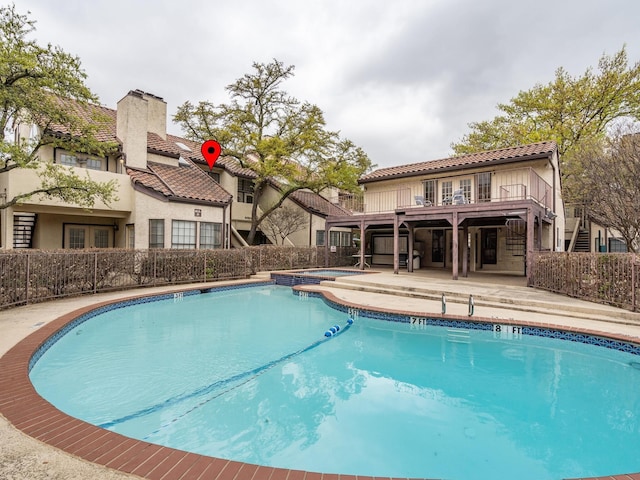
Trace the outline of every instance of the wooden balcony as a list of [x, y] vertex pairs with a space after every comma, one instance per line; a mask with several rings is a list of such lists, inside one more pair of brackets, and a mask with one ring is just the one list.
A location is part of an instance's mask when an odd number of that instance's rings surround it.
[[398, 209], [436, 207], [450, 207], [471, 204], [481, 204], [524, 201], [528, 200], [533, 201], [545, 208], [551, 208], [553, 203], [553, 194], [552, 187], [539, 175], [531, 168], [524, 169], [500, 170], [492, 174], [491, 185], [481, 192], [476, 181], [471, 182], [470, 193], [466, 194], [455, 189], [448, 193], [443, 193], [441, 186], [443, 182], [451, 182], [455, 184], [457, 179], [464, 178], [474, 179], [474, 175], [468, 175], [438, 179], [438, 190], [432, 199], [425, 198], [425, 189], [423, 181], [415, 181], [394, 189], [365, 191], [362, 195], [342, 195], [332, 201], [355, 215], [385, 213], [391, 213]]

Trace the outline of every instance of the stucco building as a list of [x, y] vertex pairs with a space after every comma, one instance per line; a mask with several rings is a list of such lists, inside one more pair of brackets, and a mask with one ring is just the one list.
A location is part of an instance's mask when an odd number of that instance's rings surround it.
[[391, 265], [397, 273], [399, 269], [438, 268], [451, 270], [454, 279], [471, 271], [502, 272], [526, 275], [530, 267], [532, 252], [545, 250], [564, 251], [565, 223], [560, 181], [557, 146], [553, 141], [380, 169], [361, 177], [360, 182], [364, 190], [362, 199], [343, 197], [340, 202], [353, 213], [349, 217], [331, 216], [327, 218], [327, 230], [347, 226], [359, 230], [364, 246], [360, 254], [360, 265]]
[[[98, 140], [117, 143], [117, 151], [105, 157], [72, 153], [61, 148], [43, 147], [37, 152], [41, 161], [57, 163], [99, 182], [115, 181], [117, 199], [108, 205], [98, 201], [90, 211], [58, 200], [35, 196], [0, 212], [0, 244], [3, 249], [20, 248], [56, 249], [61, 248], [174, 248], [178, 249], [223, 248], [245, 245], [246, 233], [250, 226], [254, 173], [229, 157], [219, 159], [211, 171], [202, 155], [198, 143], [167, 133], [167, 105], [162, 98], [139, 90], [132, 90], [119, 101], [115, 110], [100, 106], [92, 106], [78, 110], [89, 122], [96, 111], [107, 120], [98, 127]], [[285, 202], [309, 214], [309, 225], [288, 239], [291, 245], [316, 245], [319, 230], [324, 230], [324, 219], [330, 214], [350, 214], [313, 192], [299, 191]], [[8, 198], [37, 189], [41, 182], [34, 169], [15, 169], [0, 175], [0, 191]], [[15, 140], [21, 141], [41, 134], [35, 126], [16, 125]], [[56, 135], [70, 134], [61, 127], [53, 127]], [[265, 196], [265, 202], [274, 196], [275, 191]], [[351, 229], [341, 229], [349, 234]]]

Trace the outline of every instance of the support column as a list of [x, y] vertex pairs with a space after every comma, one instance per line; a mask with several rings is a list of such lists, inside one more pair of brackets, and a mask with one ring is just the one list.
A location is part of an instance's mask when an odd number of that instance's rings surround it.
[[399, 274], [399, 219], [397, 215], [395, 215], [394, 218], [393, 241], [394, 251], [394, 259], [393, 263], [394, 267], [394, 274]]
[[531, 269], [533, 260], [534, 242], [535, 241], [534, 234], [534, 213], [532, 208], [527, 208], [526, 236], [526, 254], [525, 273], [527, 280], [527, 286], [531, 286]]
[[459, 264], [458, 258], [459, 250], [458, 227], [458, 212], [454, 210], [452, 220], [452, 228], [453, 226], [452, 235], [452, 280], [458, 280]]
[[360, 224], [360, 240], [359, 265], [361, 270], [365, 270], [365, 248], [366, 244], [365, 237], [365, 226], [364, 219], [361, 219]]
[[408, 228], [408, 251], [407, 266], [408, 272], [413, 273], [413, 255], [414, 249], [413, 251], [414, 237], [414, 224], [407, 224]]
[[464, 278], [468, 277], [468, 256], [469, 250], [468, 231], [468, 227], [465, 221], [463, 228], [463, 259], [462, 274]]
[[325, 220], [325, 223], [325, 254], [325, 268], [329, 268], [329, 245], [330, 233], [329, 235], [330, 227]]

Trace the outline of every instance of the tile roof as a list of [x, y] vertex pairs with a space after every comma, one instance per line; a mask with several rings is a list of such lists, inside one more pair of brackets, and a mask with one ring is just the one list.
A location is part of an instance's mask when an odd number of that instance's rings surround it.
[[[116, 111], [112, 109], [98, 105], [92, 104], [84, 105], [76, 101], [69, 99], [58, 98], [58, 101], [63, 105], [65, 109], [72, 110], [74, 114], [88, 124], [93, 124], [97, 126], [96, 139], [101, 142], [118, 142], [116, 135]], [[48, 130], [54, 133], [65, 135], [74, 134], [78, 136], [79, 132], [71, 132], [68, 126], [59, 124], [51, 124]]]
[[[173, 135], [167, 134], [167, 142], [174, 146], [174, 152], [178, 152], [184, 158], [188, 158], [198, 164], [209, 166], [201, 153], [201, 142], [197, 142]], [[242, 167], [237, 159], [233, 157], [227, 156], [218, 159], [215, 164], [216, 167], [220, 167], [228, 171], [232, 174], [249, 178], [255, 178], [256, 174], [252, 170]], [[177, 143], [180, 143], [189, 148], [189, 150], [182, 149]]]
[[188, 160], [184, 165], [175, 166], [152, 162], [147, 162], [147, 170], [127, 167], [127, 172], [130, 176], [134, 185], [139, 185], [149, 190], [153, 190], [170, 200], [179, 201], [193, 201], [218, 204], [230, 203], [232, 196], [200, 168]]
[[360, 178], [359, 183], [367, 183], [390, 178], [415, 176], [440, 170], [451, 170], [462, 169], [473, 166], [511, 161], [525, 160], [540, 155], [549, 155], [558, 150], [555, 142], [549, 141], [475, 153], [442, 159], [378, 169]]
[[[139, 185], [172, 200], [211, 202], [214, 203], [228, 203], [233, 197], [202, 170], [198, 165], [208, 165], [201, 153], [201, 143], [170, 134], [166, 134], [166, 140], [156, 133], [147, 132], [147, 150], [152, 153], [172, 158], [184, 158], [188, 164], [177, 167], [155, 162], [147, 162], [147, 170], [127, 167], [127, 171], [134, 185]], [[93, 118], [96, 112], [102, 114], [107, 121], [100, 125], [97, 138], [102, 141], [115, 141], [121, 144], [116, 135], [117, 110], [97, 105], [81, 106], [77, 102], [69, 101], [68, 108], [73, 108], [80, 117], [89, 122], [94, 122]], [[321, 196], [307, 190], [293, 192], [291, 198], [301, 206], [311, 212], [320, 216], [335, 215], [347, 215], [352, 214]], [[253, 170], [243, 167], [237, 159], [227, 155], [217, 160], [215, 166], [224, 169], [233, 175], [248, 178], [256, 178], [256, 174]], [[63, 126], [55, 126], [53, 130], [59, 133], [70, 133]]]
[[297, 190], [290, 195], [290, 198], [304, 208], [320, 216], [340, 216], [351, 215], [351, 212], [348, 211], [339, 206], [332, 203], [328, 200], [320, 195], [308, 190]]

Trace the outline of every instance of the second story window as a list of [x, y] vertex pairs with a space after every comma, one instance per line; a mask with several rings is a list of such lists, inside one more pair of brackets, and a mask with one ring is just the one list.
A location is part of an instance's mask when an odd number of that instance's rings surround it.
[[220, 173], [216, 172], [208, 172], [208, 175], [215, 181], [219, 184], [220, 182]]
[[446, 181], [442, 182], [442, 187], [441, 196], [442, 204], [445, 205], [451, 204], [453, 191], [452, 186], [452, 181]]
[[491, 172], [483, 172], [477, 174], [476, 177], [477, 187], [476, 185], [477, 197], [477, 202], [487, 202], [491, 201]]
[[61, 154], [60, 156], [59, 163], [64, 165], [71, 166], [77, 166], [78, 164], [77, 157], [67, 154]]
[[459, 184], [461, 192], [464, 195], [463, 200], [464, 198], [464, 203], [469, 203], [471, 200], [471, 179], [462, 179]]
[[426, 180], [424, 183], [424, 196], [426, 205], [436, 205], [437, 180]]
[[243, 203], [253, 203], [253, 181], [249, 179], [238, 178], [238, 192], [237, 201]]
[[60, 153], [58, 156], [58, 163], [69, 166], [78, 167], [83, 167], [88, 169], [97, 170], [103, 170], [103, 159], [94, 157], [80, 156], [81, 157], [67, 153]]

